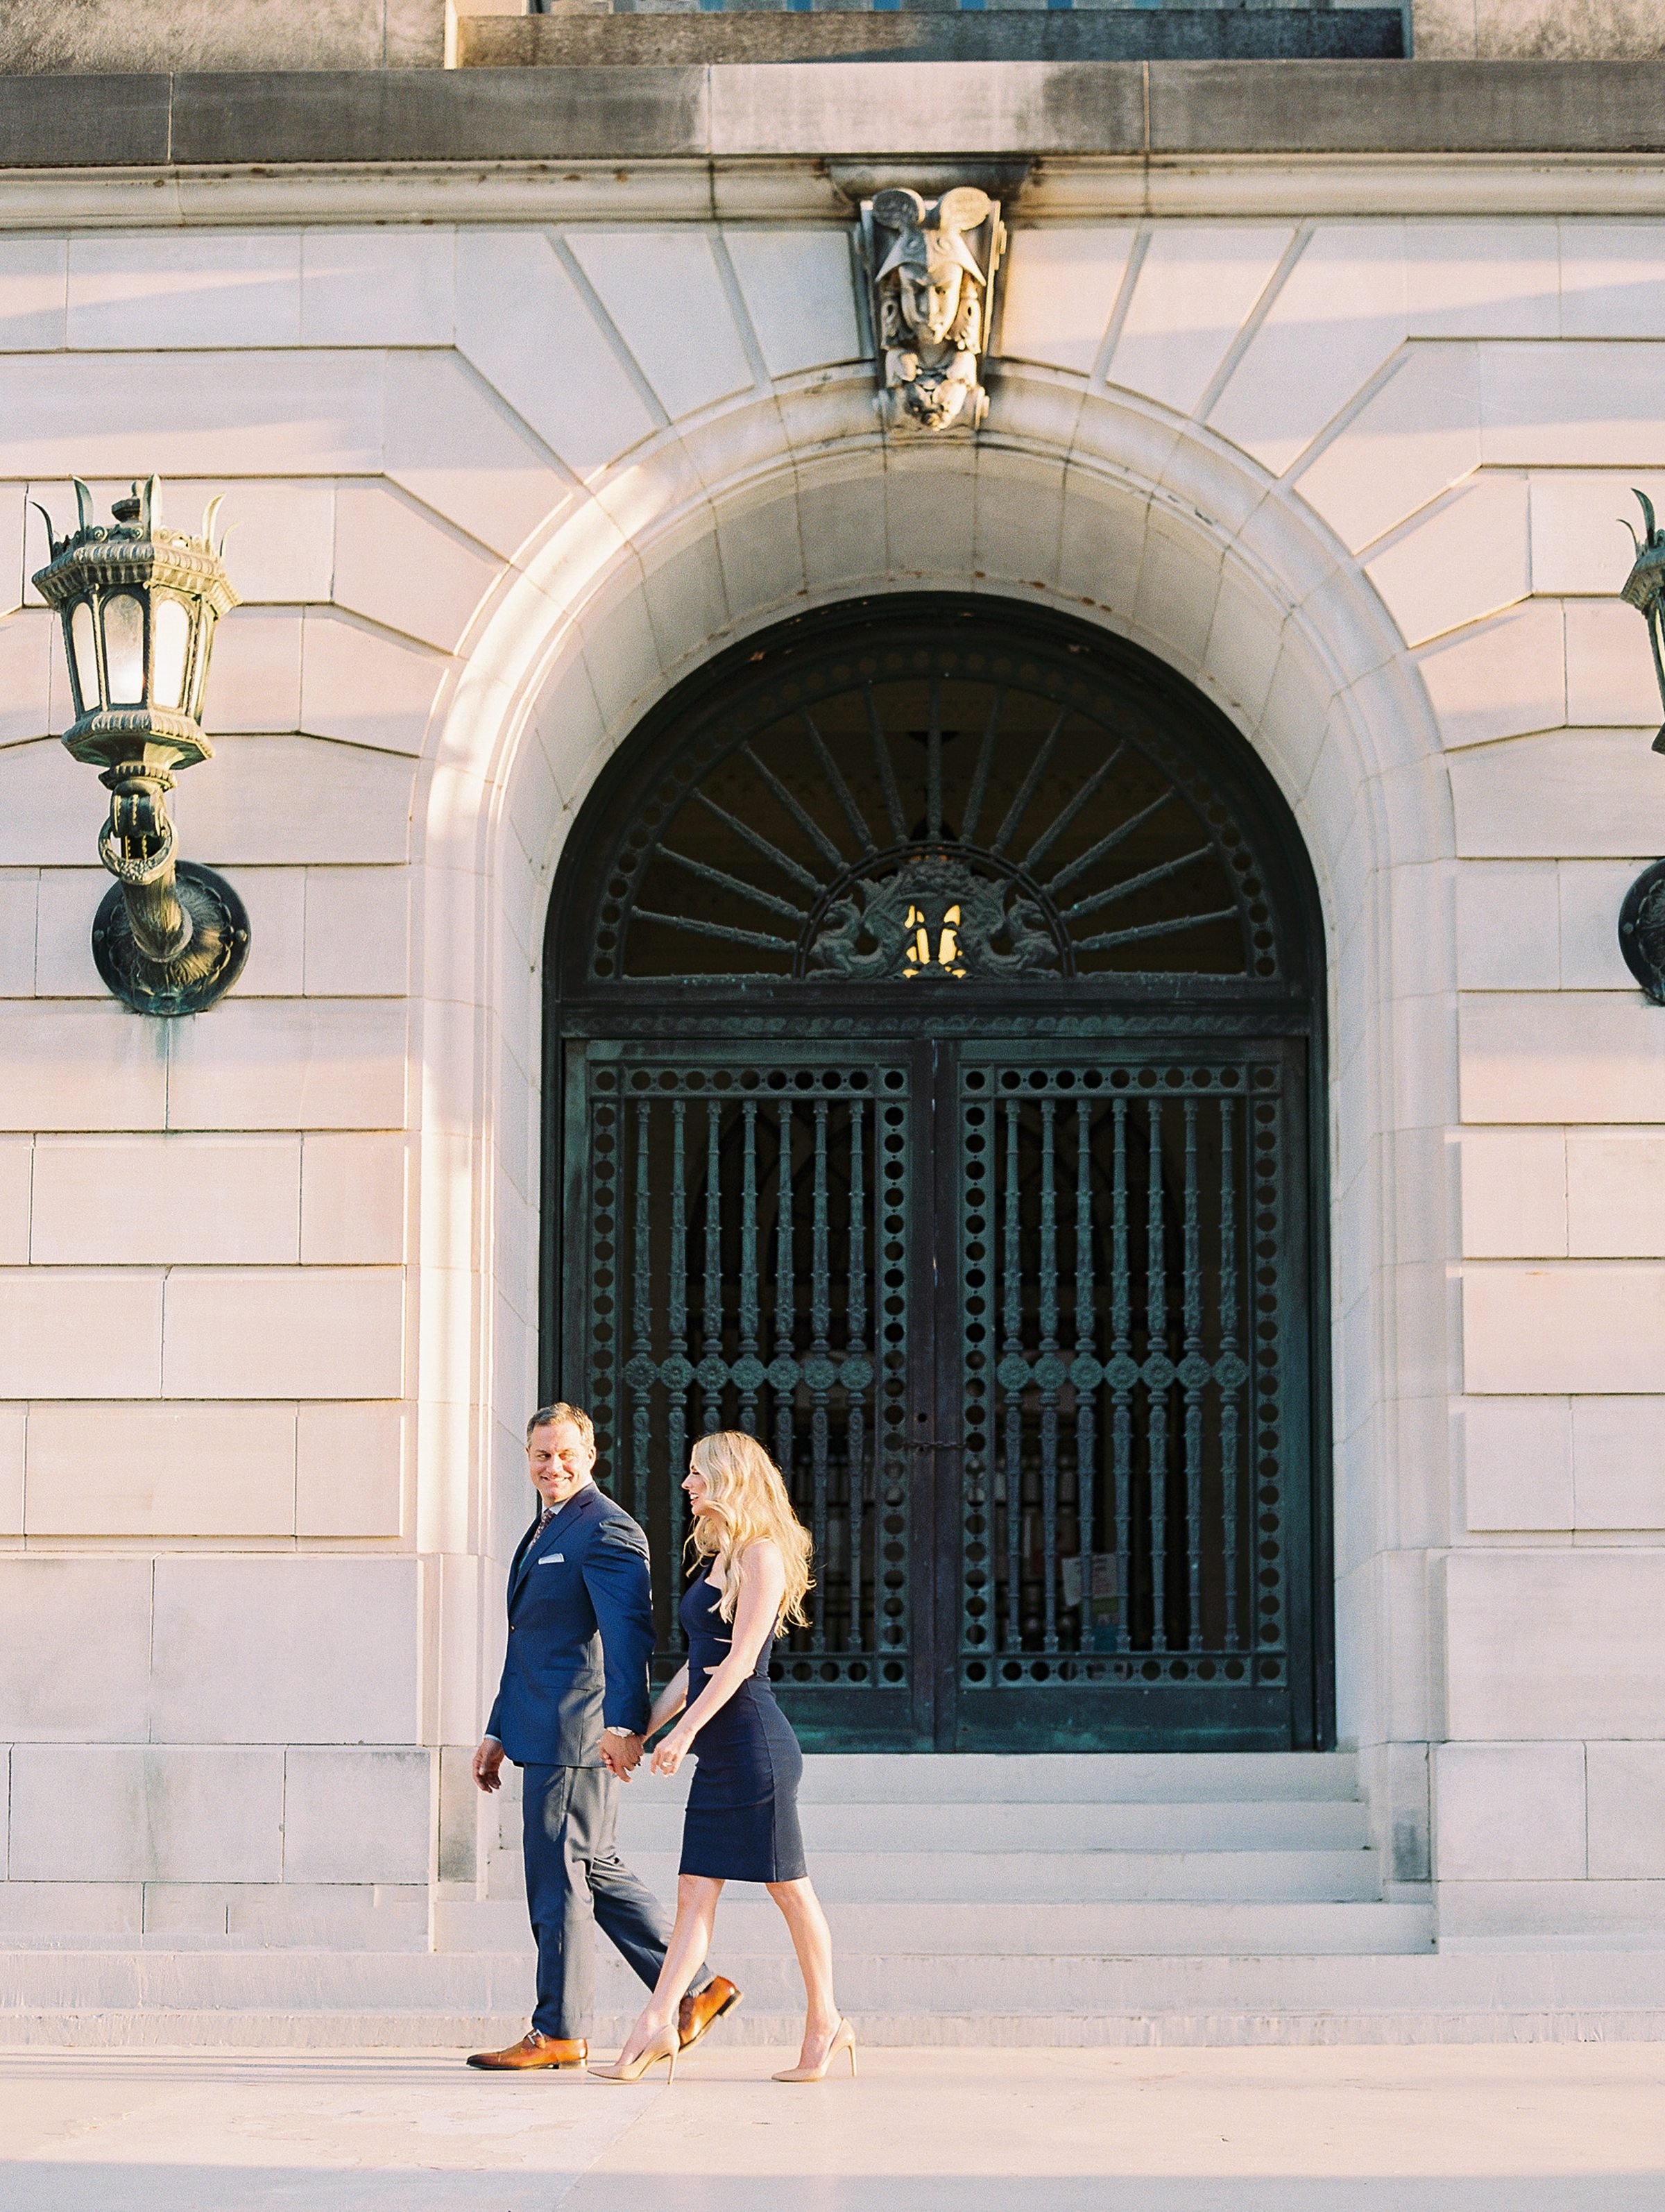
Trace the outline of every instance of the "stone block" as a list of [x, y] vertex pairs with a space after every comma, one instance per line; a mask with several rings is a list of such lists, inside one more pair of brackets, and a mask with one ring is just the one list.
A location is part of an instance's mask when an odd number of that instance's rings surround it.
[[1606, 222], [1587, 219], [1564, 219], [1560, 224], [1561, 335], [1567, 338], [1665, 338], [1665, 246], [1656, 222]]
[[1469, 1258], [1565, 1257], [1568, 1249], [1565, 1141], [1559, 1131], [1511, 1130], [1465, 1130], [1461, 1139], [1463, 1254]]
[[21, 1407], [0, 1407], [0, 1537], [16, 1537], [24, 1533], [26, 1411]]
[[1558, 869], [1560, 915], [1560, 980], [1565, 988], [1578, 990], [1633, 991], [1636, 986], [1622, 958], [1616, 921], [1629, 885], [1638, 871], [1632, 862], [1564, 861]]
[[1201, 402], [1245, 319], [1270, 283], [1295, 236], [1291, 226], [1268, 223], [1219, 224], [1182, 222], [1156, 225], [1141, 263], [1108, 371], [1111, 384], [1146, 394], [1182, 415], [1190, 416]]
[[1659, 709], [1659, 696], [1649, 655], [1637, 651], [1637, 618], [1629, 606], [1615, 598], [1603, 600], [1572, 600], [1565, 604], [1567, 720], [1583, 726], [1645, 727]]
[[285, 1830], [283, 1750], [215, 1746], [94, 1744], [20, 1746], [13, 1752], [11, 1844], [13, 1875], [24, 1881], [271, 1881], [279, 1878]]
[[54, 653], [58, 647], [58, 624], [48, 616], [28, 607], [7, 612], [0, 625], [0, 678], [6, 688], [0, 702], [0, 744], [11, 745], [48, 735], [58, 719], [53, 711]]
[[302, 616], [295, 607], [253, 605], [235, 608], [216, 636], [210, 680], [211, 715], [216, 726], [246, 734], [293, 732], [301, 727]]
[[1553, 862], [1467, 864], [1457, 869], [1455, 883], [1457, 983], [1460, 990], [1555, 990], [1561, 985], [1559, 881]]
[[404, 1257], [405, 1185], [405, 1140], [398, 1136], [313, 1133], [304, 1139], [301, 1186], [301, 1256], [307, 1264], [363, 1266], [398, 1263]]
[[1656, 1729], [1665, 1692], [1665, 1643], [1658, 1633], [1665, 1603], [1665, 1554], [1632, 1548], [1549, 1550], [1507, 1549], [1455, 1553], [1445, 1567], [1446, 1733], [1453, 1739], [1478, 1741], [1650, 1738]]
[[1585, 1881], [1461, 1881], [1439, 1884], [1436, 1894], [1441, 1952], [1582, 1952], [1598, 1954], [1665, 1948], [1665, 1882]]
[[743, 502], [725, 501], [717, 516], [717, 542], [726, 601], [734, 618], [741, 621], [764, 610], [785, 605], [805, 592], [804, 550], [800, 535], [799, 505], [795, 492], [783, 495], [773, 489], [764, 497]]
[[294, 233], [149, 228], [131, 234], [89, 233], [71, 235], [69, 245], [67, 343], [72, 349], [291, 347], [300, 341], [300, 240]]
[[1424, 651], [1418, 664], [1448, 750], [1560, 726], [1566, 720], [1565, 635], [1561, 606], [1553, 601], [1532, 601]]
[[1462, 1297], [1465, 1388], [1471, 1393], [1632, 1394], [1665, 1389], [1665, 1265], [1568, 1265], [1539, 1269], [1498, 1266], [1466, 1272]]
[[416, 1733], [419, 1660], [416, 1563], [411, 1559], [319, 1556], [218, 1557], [167, 1555], [155, 1562], [155, 1617], [152, 1662], [152, 1736], [165, 1742], [411, 1743]]
[[291, 1748], [286, 1754], [283, 1826], [283, 1875], [287, 1881], [303, 1883], [420, 1883], [428, 1880], [434, 1838], [434, 1753], [422, 1749]]
[[102, 1884], [53, 1881], [37, 1882], [0, 1881], [0, 1934], [32, 1939], [44, 1937], [59, 1945], [69, 1936], [137, 1938], [143, 1929], [143, 1890], [139, 1884]]
[[168, 1123], [173, 1129], [397, 1128], [404, 1121], [405, 1012], [395, 1000], [342, 1000], [226, 1002], [216, 1010], [216, 1022], [173, 1025], [168, 1073]]
[[[386, 628], [449, 653], [458, 647], [473, 617], [501, 572], [501, 564], [400, 495], [379, 484], [341, 485], [336, 498], [336, 541], [333, 598], [338, 605]], [[355, 662], [369, 654], [363, 678], [374, 688], [381, 665], [372, 643], [362, 646], [352, 632], [332, 640], [337, 656], [349, 651]], [[308, 672], [307, 723], [328, 734], [351, 735], [319, 718], [332, 711]], [[331, 694], [342, 687], [344, 673], [332, 663]], [[411, 684], [419, 690], [436, 673], [430, 668], [426, 678], [412, 674]]]
[[316, 1885], [286, 1882], [276, 1886], [243, 1886], [226, 1894], [227, 1926], [234, 1945], [251, 1948], [339, 1951], [426, 1951], [428, 1939], [428, 1891], [425, 1885]]
[[[165, 487], [168, 514], [191, 528], [213, 497], [222, 497], [219, 527], [231, 531], [226, 559], [244, 605], [295, 604], [329, 599], [331, 593], [333, 532], [334, 485], [328, 482], [228, 477], [171, 479]], [[223, 727], [221, 654], [228, 629], [216, 641], [210, 697], [217, 725]]]
[[511, 556], [574, 495], [572, 485], [502, 399], [455, 352], [398, 351], [388, 356], [386, 471], [389, 478], [501, 555]]
[[56, 351], [64, 347], [67, 294], [67, 246], [64, 239], [13, 234], [0, 249], [0, 349], [10, 355], [35, 349]]
[[1036, 362], [1086, 375], [1094, 366], [1125, 279], [1137, 231], [1132, 223], [1103, 227], [1021, 228], [1012, 231], [1003, 283], [998, 345], [1002, 357]]
[[[529, 231], [462, 230], [458, 234], [456, 313], [458, 349], [574, 473], [584, 480], [650, 433], [654, 421], [547, 236]], [[561, 375], [550, 376], [549, 364], [561, 362]]]
[[11, 1130], [140, 1129], [161, 1127], [165, 1108], [167, 1024], [136, 1021], [119, 1003], [107, 997], [82, 1004], [0, 1002], [0, 1063], [7, 1073], [0, 1089], [0, 1127]]
[[404, 226], [364, 229], [331, 227], [307, 229], [301, 239], [301, 342], [312, 346], [442, 347], [450, 345], [453, 331], [453, 290], [455, 240], [450, 228]]
[[1422, 220], [1407, 222], [1405, 240], [1408, 321], [1411, 336], [1420, 338], [1558, 337], [1560, 334], [1558, 294], [1559, 243], [1555, 222], [1514, 219]]
[[769, 375], [776, 379], [859, 358], [861, 349], [855, 311], [855, 278], [850, 240], [835, 230], [728, 228], [722, 235]]
[[292, 1406], [258, 1404], [238, 1406], [36, 1405], [29, 1411], [26, 1526], [32, 1536], [222, 1537], [293, 1534], [295, 1528], [295, 1413]]
[[1576, 1526], [1594, 1530], [1665, 1530], [1665, 1396], [1614, 1397], [1577, 1399], [1571, 1407]]
[[1543, 594], [1608, 597], [1622, 580], [1628, 543], [1618, 524], [1626, 514], [1639, 526], [1640, 514], [1626, 477], [1613, 472], [1547, 468], [1530, 475], [1533, 589]]
[[265, 736], [221, 745], [212, 776], [179, 786], [173, 807], [185, 849], [208, 855], [215, 865], [400, 863], [407, 858], [415, 770], [411, 761], [385, 751], [314, 738]]
[[298, 1137], [158, 1135], [42, 1136], [35, 1150], [30, 1255], [38, 1266], [294, 1262], [299, 1256], [301, 1142]]
[[102, 998], [107, 994], [93, 959], [91, 939], [95, 915], [110, 887], [110, 878], [101, 867], [50, 868], [40, 871], [36, 921], [34, 990], [39, 996], [52, 998]]
[[1564, 992], [1554, 994], [1466, 994], [1459, 1006], [1461, 1117], [1470, 1122], [1656, 1122], [1665, 1119], [1665, 1032], [1642, 997]]
[[0, 477], [64, 479], [73, 471], [88, 478], [253, 474], [280, 476], [374, 473], [381, 465], [382, 356], [367, 350], [246, 351], [94, 352], [0, 357]]
[[447, 665], [433, 649], [323, 610], [310, 610], [304, 619], [305, 657], [301, 718], [310, 732], [355, 745], [413, 755], [422, 750], [435, 696]]
[[799, 488], [798, 501], [805, 578], [811, 592], [822, 592], [885, 575], [887, 568], [884, 482], [866, 472], [836, 476], [818, 471], [806, 475]]
[[1619, 345], [1565, 338], [1554, 345], [1504, 342], [1487, 348], [1481, 408], [1481, 458], [1488, 466], [1638, 467], [1665, 463], [1665, 428], [1656, 404], [1662, 349], [1646, 343]]
[[39, 872], [29, 868], [0, 872], [0, 998], [31, 996], [34, 988], [34, 967], [39, 890]]
[[143, 1741], [146, 1734], [146, 1691], [150, 1643], [150, 1565], [143, 1559], [24, 1554], [0, 1558], [0, 1740], [51, 1742]]
[[161, 1273], [30, 1267], [0, 1270], [0, 1398], [155, 1398], [160, 1387], [162, 1283]]
[[1407, 644], [1418, 645], [1509, 608], [1531, 591], [1527, 484], [1520, 477], [1484, 477], [1455, 492], [1424, 520], [1400, 534], [1367, 564], [1366, 573], [1381, 594]]
[[398, 1396], [403, 1386], [403, 1276], [397, 1269], [309, 1267], [298, 1269], [176, 1270], [168, 1276], [164, 1322], [163, 1394], [171, 1398], [384, 1399]]
[[342, 867], [309, 870], [307, 875], [305, 921], [305, 986], [308, 996], [402, 996], [410, 984], [408, 944], [410, 883], [404, 870]]
[[1651, 1258], [1665, 1255], [1665, 1135], [1630, 1131], [1571, 1131], [1567, 1141], [1567, 1194], [1570, 1252], [1574, 1257]]
[[0, 1137], [0, 1265], [23, 1264], [28, 1261], [33, 1168], [33, 1139], [21, 1133]]
[[[668, 416], [675, 421], [752, 386], [754, 374], [734, 319], [709, 236], [691, 229], [574, 229], [563, 240]], [[678, 304], [675, 318], [665, 317], [661, 303], [670, 298]]]
[[404, 1419], [398, 1407], [349, 1405], [301, 1407], [299, 1410], [296, 1514], [296, 1534], [315, 1537], [396, 1537], [402, 1534]]
[[1209, 412], [1210, 425], [1279, 476], [1399, 348], [1407, 333], [1402, 226], [1394, 222], [1319, 222]]
[[1587, 1749], [1589, 1875], [1592, 1881], [1658, 1880], [1665, 1876], [1665, 1741], [1591, 1743]]
[[1611, 855], [1644, 857], [1665, 849], [1665, 783], [1650, 757], [1645, 734], [1559, 730], [1456, 755], [1448, 763], [1459, 853], [1470, 857]]
[[1438, 1744], [1434, 1752], [1434, 1860], [1436, 1878], [1442, 1882], [1468, 1880], [1578, 1880], [1585, 1874], [1584, 1745], [1581, 1742], [1523, 1745], [1464, 1742]]
[[1466, 1526], [1473, 1532], [1571, 1530], [1575, 1516], [1571, 1413], [1567, 1400], [1547, 1396], [1460, 1401], [1456, 1411], [1461, 1432]]

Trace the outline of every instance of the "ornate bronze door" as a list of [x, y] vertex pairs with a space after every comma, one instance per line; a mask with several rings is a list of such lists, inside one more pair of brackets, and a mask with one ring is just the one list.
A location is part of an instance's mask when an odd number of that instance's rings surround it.
[[890, 599], [805, 619], [702, 673], [639, 736], [590, 805], [550, 914], [546, 1385], [592, 1405], [611, 1484], [654, 1541], [665, 1663], [674, 1666], [682, 1477], [692, 1438], [717, 1425], [751, 1429], [786, 1468], [817, 1551], [812, 1624], [778, 1649], [781, 1692], [807, 1741], [873, 1748], [1288, 1747], [1327, 1741], [1328, 1620], [1318, 1164], [1309, 1136], [1321, 1075], [1314, 902], [1293, 831], [1241, 742], [1180, 680], [1128, 646], [998, 603]]

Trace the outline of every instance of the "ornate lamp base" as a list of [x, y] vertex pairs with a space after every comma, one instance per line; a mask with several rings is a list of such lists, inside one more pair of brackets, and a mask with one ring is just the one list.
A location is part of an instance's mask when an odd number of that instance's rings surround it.
[[193, 926], [191, 939], [178, 959], [159, 963], [143, 953], [135, 941], [123, 889], [113, 885], [100, 905], [92, 930], [93, 953], [100, 975], [110, 991], [136, 1012], [161, 1018], [191, 1014], [211, 1008], [235, 981], [246, 959], [250, 937], [246, 909], [234, 890], [214, 871], [181, 860], [175, 869], [175, 890]]
[[1621, 906], [1619, 921], [1619, 939], [1622, 955], [1630, 970], [1649, 998], [1657, 1005], [1665, 1006], [1665, 860], [1652, 863], [1632, 883]]

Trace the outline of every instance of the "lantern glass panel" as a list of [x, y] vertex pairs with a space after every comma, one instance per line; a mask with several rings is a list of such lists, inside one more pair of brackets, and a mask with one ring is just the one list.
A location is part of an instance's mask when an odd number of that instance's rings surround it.
[[215, 629], [215, 618], [211, 611], [204, 609], [202, 617], [191, 698], [188, 710], [197, 721], [202, 721], [209, 663]]
[[118, 593], [106, 601], [104, 608], [104, 635], [110, 705], [143, 704], [144, 696], [144, 612], [142, 600], [132, 593]]
[[154, 606], [152, 674], [152, 703], [158, 708], [177, 710], [182, 703], [188, 665], [191, 627], [185, 605], [173, 599], [161, 599]]
[[70, 624], [73, 653], [73, 672], [76, 681], [79, 713], [83, 714], [95, 710], [100, 702], [94, 622], [90, 604], [84, 599], [74, 603]]

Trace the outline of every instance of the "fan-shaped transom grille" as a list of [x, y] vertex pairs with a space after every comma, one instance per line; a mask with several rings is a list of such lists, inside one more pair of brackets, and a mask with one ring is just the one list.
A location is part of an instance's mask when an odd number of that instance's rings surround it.
[[1010, 650], [974, 635], [931, 639], [915, 628], [889, 644], [799, 653], [730, 687], [720, 703], [684, 720], [653, 787], [617, 842], [598, 917], [590, 973], [594, 981], [838, 980], [921, 983], [1142, 974], [1275, 979], [1282, 965], [1271, 892], [1245, 827], [1207, 774], [1188, 757], [1152, 691], [1061, 650]]

